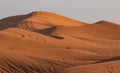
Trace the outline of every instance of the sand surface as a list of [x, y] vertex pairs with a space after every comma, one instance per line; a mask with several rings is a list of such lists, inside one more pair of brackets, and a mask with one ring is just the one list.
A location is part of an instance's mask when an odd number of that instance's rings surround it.
[[120, 71], [120, 25], [112, 22], [105, 21], [101, 21], [91, 24], [88, 23], [75, 20], [61, 15], [49, 12], [36, 11], [31, 13], [23, 15], [18, 15], [5, 18], [0, 20], [0, 73], [119, 73]]

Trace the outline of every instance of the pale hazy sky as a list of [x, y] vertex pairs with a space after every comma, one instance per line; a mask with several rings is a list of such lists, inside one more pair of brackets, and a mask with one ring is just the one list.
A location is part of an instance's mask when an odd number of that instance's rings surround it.
[[14, 15], [23, 14], [29, 13], [33, 11], [41, 11], [39, 10], [45, 11], [49, 11], [64, 15], [78, 20], [92, 23], [96, 22], [100, 20], [106, 20], [113, 21], [119, 23], [120, 23], [120, 0], [0, 0], [0, 18], [4, 18], [5, 17]]

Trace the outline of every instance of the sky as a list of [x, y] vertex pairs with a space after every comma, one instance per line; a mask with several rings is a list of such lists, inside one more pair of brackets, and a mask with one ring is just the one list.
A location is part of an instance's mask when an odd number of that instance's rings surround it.
[[16, 15], [25, 14], [29, 13], [33, 11], [47, 11], [57, 13], [74, 19], [85, 22], [94, 23], [101, 20], [105, 20], [112, 21], [118, 23], [120, 23], [120, 0], [0, 0], [0, 19], [1, 19], [5, 17]]

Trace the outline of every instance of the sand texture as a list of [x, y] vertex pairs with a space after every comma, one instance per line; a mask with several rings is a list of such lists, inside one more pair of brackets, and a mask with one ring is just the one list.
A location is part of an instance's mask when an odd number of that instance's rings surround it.
[[64, 16], [50, 12], [38, 11], [36, 11], [31, 13], [23, 15], [18, 15], [5, 18], [0, 20], [0, 73], [120, 73], [120, 25], [112, 22], [106, 21], [101, 21], [91, 24], [84, 22], [78, 21]]

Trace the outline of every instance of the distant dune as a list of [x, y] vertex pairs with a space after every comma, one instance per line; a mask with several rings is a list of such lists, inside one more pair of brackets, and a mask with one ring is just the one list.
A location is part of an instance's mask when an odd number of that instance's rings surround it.
[[61, 15], [49, 12], [36, 11], [31, 13], [23, 15], [13, 16], [6, 18], [0, 20], [0, 73], [119, 73], [120, 67], [120, 25], [118, 24], [107, 21], [101, 21], [91, 24], [75, 20]]

